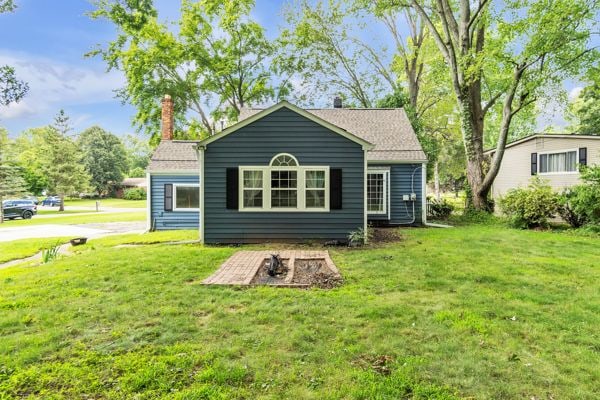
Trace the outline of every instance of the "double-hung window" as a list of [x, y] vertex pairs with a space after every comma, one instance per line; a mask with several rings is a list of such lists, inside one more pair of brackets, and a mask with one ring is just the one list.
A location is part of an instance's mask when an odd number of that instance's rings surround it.
[[275, 156], [268, 166], [240, 166], [240, 210], [245, 211], [329, 211], [329, 167], [301, 166], [293, 155], [284, 153]]
[[388, 214], [388, 192], [389, 170], [373, 170], [369, 169], [367, 176], [367, 212], [370, 214]]
[[570, 173], [577, 173], [577, 150], [567, 150], [569, 151], [541, 153], [539, 155], [539, 174], [545, 174]]
[[189, 184], [173, 184], [173, 190], [174, 200], [173, 202], [174, 206], [173, 211], [198, 211], [200, 202], [199, 201], [200, 196], [199, 193], [199, 185]]

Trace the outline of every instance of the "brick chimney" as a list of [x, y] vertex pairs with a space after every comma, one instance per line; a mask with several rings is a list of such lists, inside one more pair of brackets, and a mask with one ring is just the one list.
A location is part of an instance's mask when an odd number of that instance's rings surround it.
[[161, 120], [162, 118], [161, 140], [173, 140], [174, 120], [174, 108], [173, 101], [170, 95], [166, 94], [162, 101], [162, 109]]

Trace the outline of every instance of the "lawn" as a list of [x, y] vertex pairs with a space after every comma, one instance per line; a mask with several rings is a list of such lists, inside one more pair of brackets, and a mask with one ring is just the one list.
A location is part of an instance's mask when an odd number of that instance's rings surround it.
[[[439, 399], [462, 398], [493, 399], [597, 399], [600, 358], [600, 239], [574, 236], [566, 233], [528, 232], [499, 227], [467, 226], [451, 229], [404, 229], [402, 242], [374, 248], [331, 250], [332, 256], [345, 278], [345, 285], [333, 290], [310, 290], [259, 288], [207, 287], [198, 284], [237, 248], [155, 244], [141, 247], [110, 248], [120, 240], [89, 245], [80, 254], [38, 267], [12, 268], [0, 271], [0, 398], [6, 397], [237, 399], [247, 398], [382, 399]], [[151, 242], [153, 233], [142, 240]]]
[[68, 208], [69, 206], [86, 207], [91, 207], [95, 208], [96, 204], [96, 200], [100, 202], [100, 208], [145, 208], [147, 205], [146, 200], [129, 200], [113, 198], [99, 199], [100, 200], [92, 199], [73, 199], [69, 198], [65, 200], [65, 207]]
[[60, 244], [66, 243], [70, 238], [47, 238], [25, 239], [8, 242], [0, 242], [0, 263], [8, 262], [12, 260], [25, 258], [36, 254], [42, 250], [50, 248]]
[[4, 224], [0, 225], [0, 229], [3, 228], [32, 225], [55, 224], [84, 224], [93, 223], [116, 222], [121, 222], [146, 221], [146, 211], [136, 211], [134, 212], [106, 212], [90, 214], [85, 214], [81, 215], [68, 213], [63, 216], [50, 218], [38, 218], [34, 217], [28, 220], [18, 219], [7, 221]]

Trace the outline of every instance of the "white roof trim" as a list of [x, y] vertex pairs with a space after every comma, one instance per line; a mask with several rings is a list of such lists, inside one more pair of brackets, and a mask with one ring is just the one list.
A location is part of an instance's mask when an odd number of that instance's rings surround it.
[[320, 118], [284, 100], [271, 107], [265, 109], [252, 116], [237, 123], [219, 133], [208, 138], [200, 142], [198, 146], [205, 146], [226, 136], [272, 113], [284, 107], [285, 107], [310, 120], [354, 142], [359, 144], [366, 150], [374, 149], [374, 145], [352, 134], [347, 131]]
[[[517, 140], [510, 143], [506, 144], [505, 149], [515, 146], [520, 144], [537, 138], [564, 139], [600, 139], [600, 135], [590, 135], [568, 134], [534, 134]], [[497, 151], [496, 147], [485, 151], [484, 150], [484, 154], [491, 154]]]

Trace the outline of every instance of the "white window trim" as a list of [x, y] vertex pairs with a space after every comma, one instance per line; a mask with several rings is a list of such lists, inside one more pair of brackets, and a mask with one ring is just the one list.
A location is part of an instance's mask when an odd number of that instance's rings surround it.
[[[290, 167], [284, 166], [280, 167], [266, 166], [239, 166], [238, 183], [238, 210], [245, 212], [330, 212], [329, 202], [330, 194], [330, 166], [298, 166]], [[293, 208], [277, 208], [271, 207], [271, 171], [297, 171], [297, 207]], [[243, 180], [244, 171], [259, 171], [263, 171], [263, 204], [262, 208], [254, 207], [244, 207], [243, 194], [244, 191]], [[307, 171], [325, 171], [325, 207], [320, 208], [306, 207], [306, 189], [305, 179]]]
[[177, 188], [180, 187], [187, 187], [198, 188], [199, 191], [200, 184], [196, 184], [174, 183], [173, 186], [173, 211], [182, 212], [196, 212], [200, 211], [200, 208], [177, 208], [176, 203], [177, 205]]
[[296, 157], [289, 153], [279, 153], [272, 158], [269, 164], [270, 167], [273, 167], [273, 162], [278, 158], [282, 156], [286, 156], [292, 158], [296, 164], [295, 166], [279, 166], [282, 167], [288, 167], [292, 168], [295, 167], [300, 166], [300, 165]]
[[[569, 149], [554, 150], [542, 152], [538, 152], [537, 159], [537, 171], [538, 175], [542, 176], [563, 175], [576, 175], [580, 174], [578, 167], [579, 163], [579, 148]], [[541, 156], [544, 155], [559, 154], [564, 153], [568, 153], [571, 152], [576, 152], [576, 171], [550, 172], [540, 172], [541, 166]]]
[[[367, 170], [367, 182], [368, 180], [368, 174], [383, 174], [384, 180], [383, 208], [383, 211], [369, 211], [367, 206], [367, 211], [369, 215], [388, 215], [389, 218], [390, 190], [389, 191], [390, 180], [390, 168], [385, 168], [369, 167]], [[365, 193], [365, 199], [368, 199], [368, 193], [367, 195], [368, 187], [368, 181], [367, 184], [367, 190]]]

